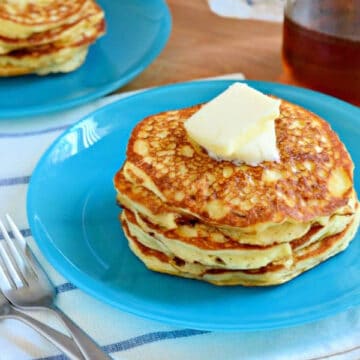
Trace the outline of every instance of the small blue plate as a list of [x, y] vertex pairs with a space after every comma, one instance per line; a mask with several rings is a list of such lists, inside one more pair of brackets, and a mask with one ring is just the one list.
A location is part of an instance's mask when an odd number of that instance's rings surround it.
[[164, 0], [98, 0], [99, 5], [104, 9], [107, 25], [106, 35], [100, 39], [91, 47], [85, 63], [77, 70], [68, 74], [58, 74], [43, 76], [30, 75], [10, 78], [0, 78], [0, 118], [9, 118], [33, 115], [66, 109], [100, 97], [117, 89], [130, 81], [151, 63], [165, 46], [171, 30], [171, 17], [167, 6]]
[[[185, 107], [210, 100], [229, 86], [232, 81], [206, 81], [181, 84], [154, 89], [119, 101], [90, 114], [60, 136], [43, 156], [31, 178], [28, 194], [28, 218], [33, 235], [45, 256], [60, 273], [81, 289], [121, 310], [159, 321], [198, 329], [215, 330], [240, 330], [245, 331], [269, 329], [301, 324], [323, 318], [360, 304], [360, 240], [359, 234], [346, 251], [284, 285], [263, 288], [229, 287], [217, 287], [200, 281], [178, 278], [149, 271], [129, 250], [118, 220], [120, 209], [116, 206], [112, 178], [125, 159], [125, 152], [129, 136], [136, 123], [148, 115], [167, 110]], [[266, 93], [270, 93], [306, 107], [329, 121], [345, 143], [356, 163], [360, 165], [360, 110], [340, 100], [308, 90], [273, 83], [246, 81], [250, 85]], [[355, 178], [360, 179], [359, 169]]]

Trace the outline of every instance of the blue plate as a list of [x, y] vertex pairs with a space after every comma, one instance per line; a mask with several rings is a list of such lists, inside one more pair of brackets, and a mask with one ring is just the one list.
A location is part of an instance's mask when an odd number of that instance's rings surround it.
[[0, 79], [0, 118], [7, 118], [33, 115], [66, 109], [100, 97], [114, 90], [127, 83], [146, 68], [155, 58], [166, 44], [171, 28], [171, 19], [169, 11], [164, 0], [97, 0], [105, 12], [107, 24], [107, 33], [91, 47], [85, 63], [77, 70], [68, 74], [59, 74], [42, 77], [34, 75]]
[[[210, 100], [230, 85], [231, 81], [209, 81], [182, 84], [154, 89], [117, 102], [92, 113], [65, 132], [44, 154], [31, 178], [28, 195], [28, 217], [31, 229], [39, 247], [49, 261], [63, 276], [88, 293], [120, 309], [140, 316], [187, 327], [210, 330], [261, 330], [296, 325], [316, 320], [360, 304], [360, 240], [359, 234], [346, 251], [284, 285], [264, 288], [218, 287], [198, 281], [178, 278], [149, 271], [129, 250], [118, 220], [119, 209], [115, 204], [115, 194], [112, 181], [114, 174], [122, 165], [129, 136], [136, 123], [148, 115], [171, 109], [181, 108]], [[360, 110], [340, 100], [308, 90], [272, 83], [247, 81], [250, 85], [266, 93], [271, 93], [310, 109], [329, 121], [345, 143], [356, 163], [360, 164]], [[359, 169], [355, 176], [360, 179]]]

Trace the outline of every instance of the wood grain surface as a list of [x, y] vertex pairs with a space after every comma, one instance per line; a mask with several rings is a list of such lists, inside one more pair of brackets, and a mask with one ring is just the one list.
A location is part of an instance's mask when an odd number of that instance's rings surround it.
[[206, 0], [167, 0], [172, 15], [173, 25], [169, 41], [159, 57], [140, 75], [119, 91], [127, 91], [152, 86], [184, 81], [199, 78], [240, 72], [244, 73], [247, 79], [253, 79], [273, 81], [280, 81], [282, 68], [281, 61], [282, 24], [262, 21], [244, 20], [220, 17], [211, 12]]

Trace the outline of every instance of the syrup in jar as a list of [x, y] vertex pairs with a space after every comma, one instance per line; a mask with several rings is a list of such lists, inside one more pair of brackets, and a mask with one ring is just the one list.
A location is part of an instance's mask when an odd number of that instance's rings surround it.
[[346, 100], [360, 106], [360, 0], [288, 0], [286, 8], [283, 29], [283, 60], [286, 76], [292, 80], [291, 82], [311, 88]]

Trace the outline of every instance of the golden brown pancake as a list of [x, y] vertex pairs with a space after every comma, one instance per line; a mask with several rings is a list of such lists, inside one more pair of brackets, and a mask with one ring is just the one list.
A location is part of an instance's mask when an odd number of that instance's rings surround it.
[[198, 263], [189, 263], [178, 257], [174, 254], [170, 255], [146, 246], [138, 239], [134, 236], [130, 234], [126, 221], [122, 221], [123, 229], [129, 243], [130, 248], [139, 259], [151, 270], [178, 276], [206, 281], [216, 285], [268, 286], [281, 284], [290, 280], [340, 252], [346, 248], [355, 234], [359, 224], [359, 211], [357, 217], [341, 232], [337, 234], [331, 235], [307, 247], [294, 256], [294, 261], [291, 266], [287, 266], [280, 264], [272, 264], [256, 269], [245, 270], [235, 269], [226, 269], [214, 268]]
[[[218, 226], [210, 225], [199, 221], [199, 219], [180, 209], [173, 208], [167, 204], [163, 203], [156, 195], [141, 185], [131, 183], [125, 177], [122, 170], [115, 175], [114, 182], [117, 192], [117, 199], [119, 204], [126, 208], [131, 209], [155, 225], [158, 225], [167, 230], [171, 230], [176, 229], [180, 226], [197, 226], [207, 231], [216, 231], [224, 236], [232, 238], [235, 241], [245, 244], [266, 246], [271, 244], [288, 242], [301, 237], [307, 233], [313, 225], [325, 225], [330, 221], [330, 217], [316, 217], [309, 222], [301, 223], [292, 222], [288, 221], [276, 224], [263, 224], [256, 226], [232, 228], [224, 225]], [[338, 212], [339, 214], [332, 217], [352, 215], [354, 211], [352, 203], [356, 205], [356, 199], [351, 199], [348, 205]]]
[[13, 76], [33, 73], [43, 75], [50, 73], [74, 71], [85, 61], [89, 46], [105, 33], [104, 11], [92, 0], [59, 1], [55, 0], [5, 0], [0, 3], [0, 76]]
[[91, 1], [86, 3], [80, 14], [78, 19], [74, 22], [64, 24], [58, 27], [42, 32], [36, 32], [26, 38], [11, 38], [3, 36], [0, 36], [0, 54], [6, 54], [15, 50], [26, 48], [33, 48], [42, 45], [51, 43], [59, 46], [63, 46], [69, 43], [72, 43], [75, 37], [80, 37], [85, 32], [103, 21], [103, 17], [104, 15], [100, 7], [95, 2]]
[[148, 117], [138, 124], [132, 133], [127, 150], [127, 160], [124, 166], [124, 174], [128, 179], [135, 170], [139, 173], [135, 174], [143, 182], [143, 186], [159, 196], [163, 202], [183, 210], [208, 223], [238, 227], [243, 227], [264, 223], [280, 223], [290, 219], [297, 222], [304, 222], [320, 216], [328, 216], [347, 205], [353, 195], [353, 166], [350, 156], [337, 136], [326, 122], [314, 114], [294, 104], [282, 100], [280, 117], [276, 121], [277, 144], [281, 158], [281, 162], [263, 162], [258, 166], [236, 165], [228, 161], [219, 162], [209, 157], [207, 153], [193, 144], [187, 136], [184, 123], [201, 105], [176, 111], [167, 112]]
[[353, 184], [353, 163], [345, 147], [326, 121], [299, 106], [282, 100], [279, 117], [275, 122], [277, 145], [280, 155], [280, 162], [263, 162], [257, 166], [252, 166], [213, 159], [187, 136], [183, 123], [203, 105], [152, 115], [140, 122], [133, 131], [128, 144], [126, 160], [114, 179], [118, 202], [124, 209], [121, 220], [132, 251], [151, 269], [176, 275], [204, 280], [221, 285], [271, 285], [286, 282], [346, 248], [354, 236], [358, 226], [360, 212]]
[[246, 269], [255, 269], [273, 263], [278, 263], [289, 265], [292, 263], [292, 251], [291, 246], [287, 243], [265, 246], [241, 244], [229, 238], [221, 237], [219, 233], [214, 231], [195, 231], [193, 235], [191, 230], [196, 230], [189, 227], [180, 227], [176, 230], [164, 231], [157, 227], [152, 226], [149, 222], [145, 222], [138, 214], [135, 214], [128, 210], [123, 211], [123, 220], [127, 223], [130, 234], [138, 238], [141, 243], [146, 246], [163, 252], [167, 254], [175, 254], [179, 257], [188, 262], [197, 262], [202, 264], [219, 268]]
[[11, 52], [5, 55], [0, 55], [0, 76], [11, 76], [35, 73], [42, 75], [52, 72], [69, 72], [79, 67], [84, 61], [88, 50], [88, 46], [104, 33], [105, 29], [105, 24], [102, 19], [97, 25], [89, 30], [86, 35], [82, 34], [78, 37], [73, 39], [70, 43], [64, 45], [60, 43], [53, 43], [41, 45], [33, 48], [25, 48]]
[[50, 30], [67, 23], [76, 22], [81, 13], [82, 9], [89, 0], [39, 0], [35, 1], [23, 0], [2, 0], [0, 3], [0, 35], [11, 38], [27, 38], [33, 34]]

